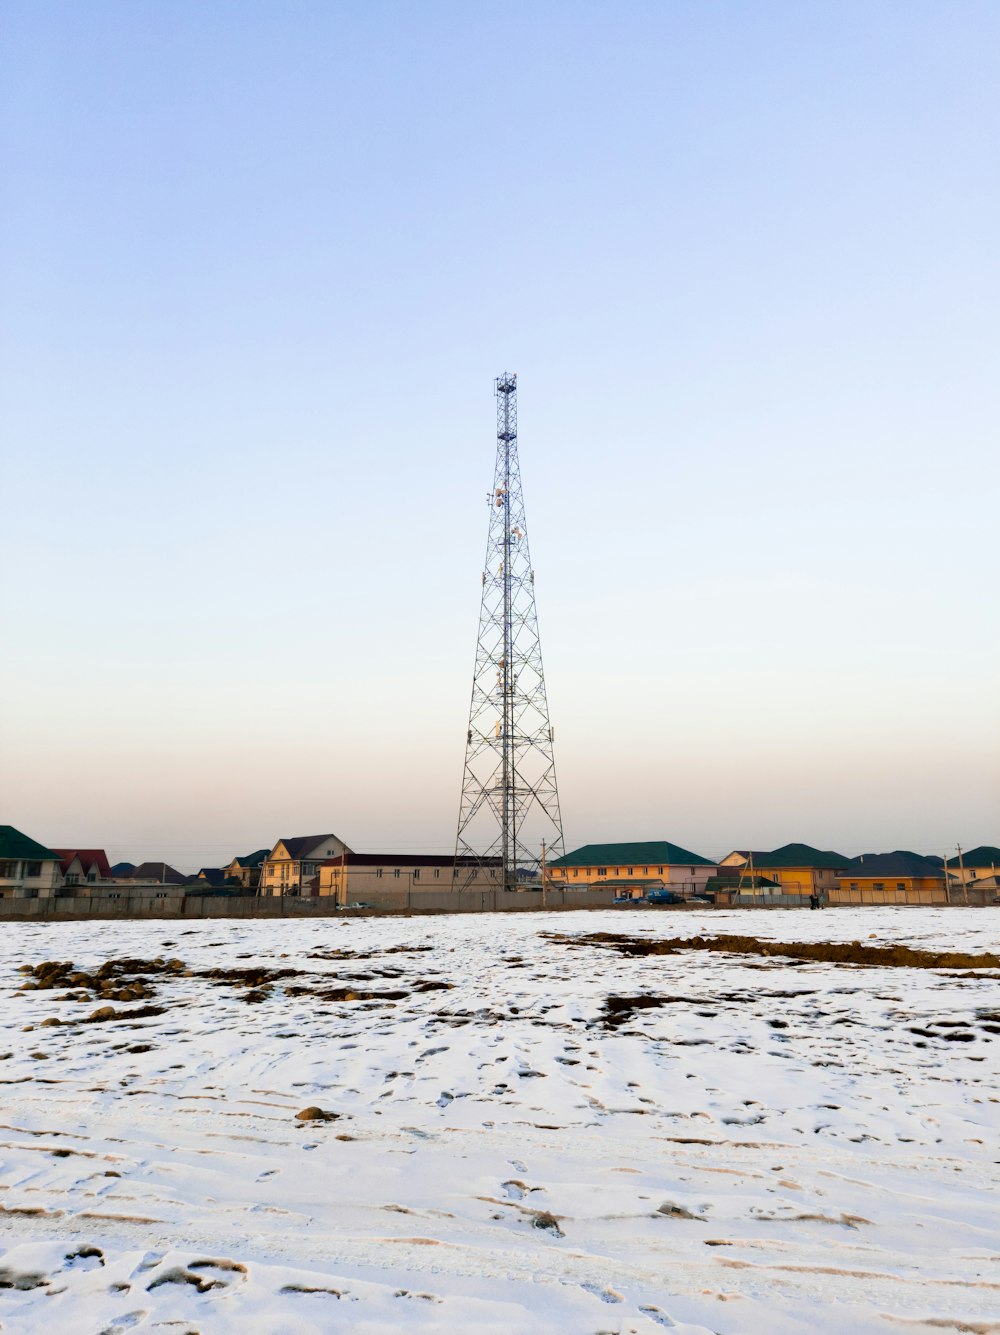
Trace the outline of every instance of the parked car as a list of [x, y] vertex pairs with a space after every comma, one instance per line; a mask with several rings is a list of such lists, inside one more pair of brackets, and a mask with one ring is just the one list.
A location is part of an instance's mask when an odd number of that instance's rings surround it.
[[664, 889], [653, 889], [648, 892], [648, 902], [652, 904], [666, 904], [673, 905], [682, 904], [686, 901], [683, 896], [675, 891]]

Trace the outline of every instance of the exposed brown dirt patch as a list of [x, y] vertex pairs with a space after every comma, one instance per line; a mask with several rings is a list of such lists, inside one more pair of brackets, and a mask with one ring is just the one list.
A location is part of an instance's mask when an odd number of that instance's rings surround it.
[[29, 991], [71, 988], [76, 990], [64, 995], [61, 1000], [85, 1000], [88, 993], [108, 1001], [130, 1001], [151, 999], [155, 994], [153, 980], [184, 975], [188, 971], [181, 959], [159, 957], [152, 959], [128, 957], [107, 960], [95, 969], [87, 970], [76, 966], [73, 961], [42, 961], [37, 964], [21, 966], [20, 971], [27, 977], [20, 990]]
[[130, 1021], [138, 1019], [155, 1017], [166, 1013], [166, 1007], [151, 1005], [144, 1005], [130, 1011], [117, 1011], [111, 1006], [100, 1007], [84, 1019], [83, 1023], [99, 1023], [115, 1021]]
[[775, 942], [747, 936], [723, 935], [705, 937], [646, 939], [605, 932], [599, 932], [572, 937], [556, 934], [545, 934], [546, 938], [563, 944], [592, 946], [613, 950], [630, 957], [669, 955], [690, 951], [705, 951], [787, 958], [807, 962], [819, 962], [872, 967], [992, 969], [1000, 968], [1000, 955], [990, 953], [974, 954], [956, 951], [929, 951], [902, 945], [883, 947], [853, 942]]

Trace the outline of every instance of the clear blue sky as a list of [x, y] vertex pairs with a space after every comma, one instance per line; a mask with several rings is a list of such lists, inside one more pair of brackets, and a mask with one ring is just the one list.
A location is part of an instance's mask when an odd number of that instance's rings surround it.
[[1, 817], [42, 840], [200, 866], [292, 834], [333, 829], [357, 848], [448, 849], [454, 838], [494, 444], [492, 378], [504, 368], [519, 372], [522, 464], [568, 845], [613, 838], [668, 838], [709, 855], [800, 840], [847, 851], [1000, 842], [997, 537], [1000, 310], [1000, 7], [992, 3], [167, 3], [5, 1], [0, 68], [3, 580]]

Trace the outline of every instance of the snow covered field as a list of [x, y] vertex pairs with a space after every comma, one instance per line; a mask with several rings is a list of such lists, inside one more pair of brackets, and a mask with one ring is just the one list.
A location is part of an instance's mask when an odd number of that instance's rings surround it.
[[[855, 912], [577, 913], [369, 920], [6, 924], [0, 949], [0, 1322], [4, 1331], [81, 1335], [158, 1332], [245, 1335], [353, 1332], [649, 1333], [755, 1335], [1000, 1331], [1000, 1088], [1000, 971], [862, 967], [700, 951], [642, 958], [558, 939], [605, 931], [636, 937], [739, 933], [789, 942], [850, 940], [977, 952], [998, 950], [1000, 910], [871, 909]], [[74, 964], [55, 988], [21, 991], [20, 966], [55, 960]], [[98, 965], [123, 956], [160, 964], [105, 973], [105, 997], [94, 992]], [[140, 973], [147, 996], [114, 999]], [[291, 970], [277, 978], [235, 976], [233, 969]], [[297, 1121], [310, 1105], [337, 1117]], [[108, 1004], [118, 1018], [85, 1021]]]

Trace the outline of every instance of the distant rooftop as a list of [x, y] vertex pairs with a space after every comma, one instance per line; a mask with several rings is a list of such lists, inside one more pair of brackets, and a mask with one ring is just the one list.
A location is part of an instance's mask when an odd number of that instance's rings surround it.
[[599, 865], [634, 866], [681, 864], [712, 866], [716, 865], [707, 859], [668, 841], [629, 842], [585, 845], [562, 857], [551, 861], [547, 865], [552, 868], [586, 867]]
[[10, 825], [0, 825], [0, 858], [7, 860], [46, 861], [60, 861], [59, 854], [37, 842]]
[[790, 843], [770, 852], [754, 854], [755, 867], [774, 868], [804, 867], [837, 870], [846, 866], [850, 860], [847, 856], [830, 850], [821, 850], [802, 843]]
[[[961, 863], [967, 867], [981, 866], [985, 867], [1000, 866], [1000, 847], [983, 845], [963, 852], [961, 858]], [[958, 870], [961, 864], [957, 854], [954, 858], [949, 858], [947, 864], [950, 869]]]
[[865, 854], [846, 863], [843, 868], [846, 877], [853, 875], [861, 877], [878, 876], [924, 877], [945, 880], [945, 871], [928, 858], [906, 850], [896, 850], [890, 853], [874, 854]]

